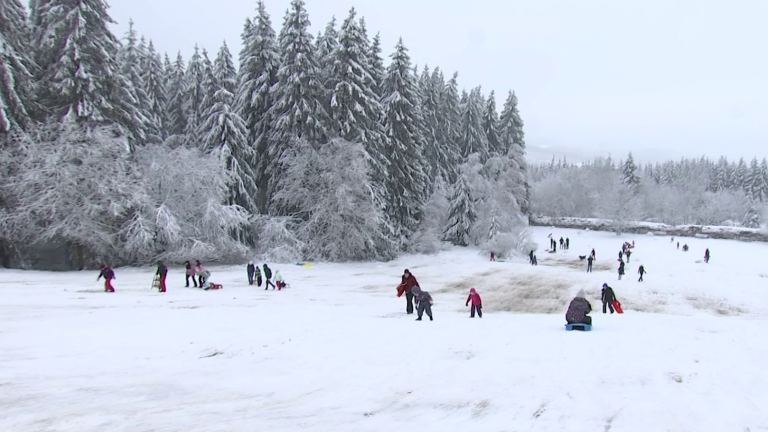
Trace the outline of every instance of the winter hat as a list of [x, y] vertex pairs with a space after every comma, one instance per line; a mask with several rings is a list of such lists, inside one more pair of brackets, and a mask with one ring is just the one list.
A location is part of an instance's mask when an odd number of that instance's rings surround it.
[[608, 288], [607, 282], [606, 284], [605, 282], [602, 286], [602, 288]]
[[577, 292], [576, 297], [579, 298], [586, 298], [585, 290], [581, 289]]
[[100, 264], [100, 269], [105, 269], [106, 267], [106, 265], [104, 264]]
[[251, 260], [250, 262], [249, 260], [249, 264], [252, 265], [255, 263]]

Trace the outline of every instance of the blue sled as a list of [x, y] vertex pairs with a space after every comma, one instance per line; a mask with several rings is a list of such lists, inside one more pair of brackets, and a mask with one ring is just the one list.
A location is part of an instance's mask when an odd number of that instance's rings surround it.
[[567, 331], [579, 330], [582, 331], [591, 331], [591, 325], [587, 324], [579, 323], [570, 323], [565, 325], [566, 332]]

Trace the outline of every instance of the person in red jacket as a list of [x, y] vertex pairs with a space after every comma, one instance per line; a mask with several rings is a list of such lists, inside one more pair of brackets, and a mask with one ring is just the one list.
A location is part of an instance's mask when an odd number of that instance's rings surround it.
[[470, 317], [474, 318], [476, 310], [479, 318], [482, 318], [482, 302], [481, 298], [477, 292], [475, 288], [471, 288], [465, 306], [469, 306], [470, 300], [472, 304]]
[[98, 282], [103, 276], [105, 279], [105, 292], [115, 292], [115, 291], [111, 284], [111, 280], [116, 278], [115, 277], [113, 270], [107, 266], [103, 264], [100, 265], [101, 271], [97, 279]]
[[415, 286], [419, 286], [419, 284], [415, 277], [412, 275], [408, 269], [405, 269], [401, 282], [397, 289], [399, 298], [404, 292], [406, 295], [406, 299], [407, 303], [406, 308], [406, 313], [411, 315], [414, 311], [413, 304], [413, 295], [411, 289]]

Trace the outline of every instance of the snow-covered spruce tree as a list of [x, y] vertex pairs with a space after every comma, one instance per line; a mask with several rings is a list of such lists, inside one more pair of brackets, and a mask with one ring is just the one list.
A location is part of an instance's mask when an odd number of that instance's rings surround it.
[[748, 172], [747, 165], [744, 158], [740, 158], [738, 164], [735, 168], [732, 173], [732, 186], [734, 190], [746, 191], [745, 188]]
[[29, 39], [30, 35], [26, 22], [26, 12], [23, 5], [17, 0], [9, 0], [0, 5], [0, 132], [8, 132], [18, 128], [28, 128], [31, 123], [30, 108], [33, 102], [33, 90], [32, 83], [33, 61], [30, 55]]
[[523, 128], [524, 124], [517, 107], [518, 100], [514, 92], [510, 91], [506, 100], [500, 117], [499, 128], [500, 149], [510, 156], [517, 165], [521, 173], [520, 177], [524, 183], [518, 189], [525, 192], [515, 196], [515, 197], [520, 206], [523, 213], [528, 215], [531, 199], [530, 186], [528, 182], [526, 155], [524, 133]]
[[[454, 73], [452, 77], [442, 89], [440, 101], [440, 129], [443, 133], [441, 140], [443, 152], [445, 158], [444, 165], [441, 166], [441, 172], [448, 175], [445, 180], [453, 183], [457, 178], [458, 172], [457, 168], [463, 161], [461, 154], [461, 114], [459, 104], [460, 102], [458, 88], [458, 73]], [[442, 74], [439, 79], [442, 80]]]
[[368, 155], [363, 145], [336, 138], [323, 145], [316, 151], [303, 140], [291, 149], [292, 153], [282, 174], [285, 178], [284, 186], [274, 197], [281, 207], [302, 209], [306, 213], [299, 218], [303, 220], [298, 230], [298, 237], [305, 246], [303, 252], [304, 259], [321, 259], [333, 261], [349, 261], [391, 259], [396, 249], [384, 230], [385, 224], [383, 211], [376, 202], [368, 169]]
[[[172, 148], [165, 143], [138, 149], [135, 156], [135, 165], [140, 183], [136, 188], [142, 192], [141, 197], [129, 219], [120, 227], [119, 236], [124, 240], [119, 251], [128, 263], [149, 263], [159, 259], [172, 263], [181, 263], [192, 256], [205, 262], [243, 260], [249, 253], [248, 249], [237, 240], [239, 233], [251, 224], [250, 216], [246, 210], [239, 206], [226, 204], [230, 183], [230, 171], [223, 168], [221, 159], [201, 153], [199, 149], [182, 146]], [[163, 160], [174, 160], [172, 164], [158, 163]]]
[[[768, 159], [763, 158], [760, 165], [761, 177], [760, 185], [761, 193], [765, 201], [768, 201]], [[768, 220], [765, 221], [768, 222]]]
[[423, 123], [422, 135], [424, 136], [424, 156], [428, 169], [427, 174], [431, 179], [435, 179], [440, 173], [441, 156], [440, 151], [441, 144], [440, 140], [440, 123], [439, 116], [440, 90], [432, 79], [428, 66], [425, 66], [418, 82], [421, 96], [421, 108]]
[[181, 53], [178, 53], [174, 63], [167, 62], [165, 69], [165, 77], [166, 99], [164, 123], [168, 136], [183, 136], [187, 127], [187, 114], [185, 110], [185, 93], [184, 84], [185, 66]]
[[320, 80], [328, 92], [332, 91], [335, 86], [333, 76], [333, 72], [335, 60], [335, 53], [339, 44], [339, 34], [336, 29], [336, 18], [334, 15], [330, 22], [326, 25], [324, 33], [319, 33], [316, 40], [316, 57], [318, 64], [320, 75]]
[[[214, 73], [214, 66], [208, 55], [207, 50], [203, 49], [202, 54], [202, 66], [202, 84], [203, 96], [200, 109], [203, 116], [203, 118], [215, 103], [214, 96], [220, 87], [220, 83], [218, 82]], [[202, 137], [206, 131], [202, 129], [198, 131], [198, 135]]]
[[450, 197], [450, 208], [448, 225], [444, 232], [444, 239], [455, 245], [462, 246], [468, 246], [471, 242], [471, 234], [477, 216], [475, 208], [475, 201], [467, 178], [465, 174], [461, 173]]
[[165, 82], [165, 73], [160, 55], [156, 51], [152, 41], [150, 40], [146, 56], [142, 63], [142, 75], [149, 103], [149, 108], [147, 114], [149, 130], [156, 131], [162, 141], [169, 135], [164, 122], [165, 113], [164, 111], [167, 104]]
[[125, 41], [122, 45], [118, 54], [118, 59], [120, 67], [120, 72], [125, 78], [129, 85], [129, 90], [136, 102], [136, 107], [142, 114], [141, 118], [136, 126], [142, 130], [142, 134], [146, 137], [146, 142], [158, 142], [160, 139], [160, 130], [156, 126], [154, 129], [148, 119], [151, 114], [151, 104], [148, 96], [146, 92], [146, 87], [143, 79], [142, 68], [145, 57], [145, 52], [146, 48], [138, 46], [138, 36], [134, 28], [133, 20], [129, 20], [129, 28], [125, 36]]
[[230, 52], [224, 43], [218, 55], [213, 69], [214, 81], [220, 86], [216, 89], [213, 99], [213, 104], [206, 113], [201, 129], [203, 149], [208, 153], [212, 153], [217, 157], [221, 158], [230, 175], [229, 203], [238, 205], [254, 213], [258, 212], [255, 200], [257, 189], [255, 169], [256, 163], [255, 149], [249, 145], [247, 138], [247, 126], [234, 107], [235, 99], [234, 93], [236, 86], [236, 73]]
[[195, 146], [200, 146], [200, 141], [199, 135], [200, 127], [204, 114], [204, 101], [206, 94], [203, 84], [205, 68], [203, 57], [201, 55], [199, 47], [195, 45], [194, 52], [187, 65], [187, 68], [183, 77], [183, 107], [186, 119], [186, 127], [184, 131], [188, 145]]
[[108, 27], [113, 21], [107, 12], [107, 3], [103, 0], [52, 0], [38, 3], [33, 13], [39, 25], [33, 31], [39, 37], [35, 40], [37, 51], [36, 57], [40, 72], [39, 82], [40, 100], [48, 115], [57, 120], [68, 118], [88, 127], [103, 125], [119, 125], [122, 131], [141, 143], [145, 139], [141, 125], [145, 122], [139, 103], [131, 93], [131, 85], [121, 73], [117, 59], [120, 44]]
[[[325, 90], [319, 79], [320, 73], [314, 53], [311, 35], [308, 31], [310, 23], [303, 0], [292, 0], [279, 37], [281, 63], [278, 73], [278, 83], [275, 88], [274, 103], [270, 114], [273, 122], [271, 130], [272, 134], [268, 153], [270, 160], [267, 172], [270, 197], [280, 188], [281, 176], [277, 174], [287, 162], [282, 155], [301, 139], [306, 140], [313, 148], [318, 148], [326, 139], [326, 127], [329, 122], [324, 99]], [[293, 213], [296, 209], [279, 208], [269, 209], [272, 214], [284, 215]]]
[[444, 179], [439, 175], [435, 180], [431, 194], [424, 207], [424, 215], [416, 231], [407, 246], [408, 250], [415, 253], [436, 253], [443, 249], [445, 245], [443, 241], [444, 231], [448, 224], [448, 218], [450, 211], [450, 204], [448, 198], [448, 187]]
[[366, 37], [356, 19], [356, 13], [353, 7], [348, 17], [344, 20], [339, 35], [339, 41], [331, 57], [333, 61], [329, 79], [334, 85], [330, 94], [330, 105], [331, 127], [334, 134], [350, 142], [363, 144], [366, 151], [372, 182], [373, 192], [378, 206], [382, 208], [386, 205], [386, 190], [385, 181], [387, 174], [386, 161], [382, 156], [386, 150], [386, 136], [379, 120], [383, 115], [383, 109], [372, 87], [374, 82], [368, 62]]
[[499, 114], [496, 107], [495, 96], [495, 92], [491, 91], [484, 108], [483, 117], [483, 128], [487, 138], [489, 149], [489, 153], [494, 153], [498, 155], [502, 155], [507, 153], [501, 148], [501, 141], [499, 137], [498, 126], [499, 128]]
[[373, 38], [368, 55], [368, 61], [373, 82], [371, 86], [375, 94], [378, 96], [379, 100], [383, 100], [383, 85], [385, 73], [385, 69], [383, 59], [381, 54], [382, 52], [380, 39], [380, 35], [377, 33]]
[[747, 176], [745, 187], [747, 195], [753, 200], [761, 202], [765, 199], [762, 188], [762, 173], [757, 158], [753, 158], [750, 163], [749, 172]]
[[240, 54], [240, 67], [238, 75], [237, 104], [239, 113], [247, 127], [247, 145], [255, 150], [259, 166], [255, 166], [258, 186], [257, 204], [262, 213], [266, 212], [268, 183], [266, 175], [270, 160], [267, 152], [272, 120], [270, 111], [274, 98], [273, 88], [278, 81], [277, 73], [280, 66], [280, 60], [276, 44], [276, 36], [263, 1], [259, 0], [257, 4], [258, 15], [250, 25], [246, 27], [243, 33], [243, 47]]
[[390, 200], [388, 208], [389, 215], [395, 226], [395, 232], [400, 242], [404, 242], [417, 226], [421, 218], [421, 212], [429, 191], [425, 165], [423, 159], [423, 144], [418, 129], [420, 120], [416, 108], [416, 84], [411, 73], [410, 59], [404, 44], [399, 40], [386, 74], [383, 87], [384, 126], [388, 141], [387, 156], [390, 162], [387, 183], [388, 196]]
[[125, 137], [119, 137], [112, 128], [84, 128], [70, 120], [32, 131], [15, 142], [8, 152], [15, 152], [13, 173], [3, 180], [3, 196], [11, 196], [15, 199], [13, 211], [2, 213], [0, 224], [3, 228], [2, 236], [11, 239], [21, 247], [40, 244], [57, 245], [72, 251], [76, 249], [83, 267], [88, 257], [116, 258], [119, 247], [118, 230], [121, 222], [126, 218], [141, 192], [129, 174], [130, 160]]
[[637, 173], [637, 168], [634, 162], [634, 159], [631, 152], [630, 152], [626, 161], [621, 165], [622, 177], [622, 183], [629, 186], [633, 191], [636, 191], [640, 184], [640, 179]]
[[476, 152], [480, 157], [481, 162], [487, 161], [489, 147], [488, 140], [483, 128], [483, 123], [484, 99], [479, 87], [472, 90], [464, 103], [460, 108], [462, 117], [461, 122], [461, 136], [462, 156], [465, 158]]

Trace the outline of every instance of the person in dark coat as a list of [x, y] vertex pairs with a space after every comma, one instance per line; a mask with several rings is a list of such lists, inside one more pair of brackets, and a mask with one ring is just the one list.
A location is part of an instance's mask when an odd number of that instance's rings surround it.
[[186, 279], [186, 287], [189, 287], [189, 282], [191, 277], [195, 288], [196, 286], [197, 288], [197, 280], [195, 277], [195, 270], [191, 264], [190, 261], [186, 261], [185, 263], [186, 273], [185, 271]]
[[625, 263], [622, 261], [621, 260], [619, 265], [618, 272], [618, 279], [621, 280], [622, 275], [626, 274], [625, 273]]
[[490, 261], [494, 262], [495, 260], [496, 262], [495, 258], [495, 254], [492, 250], [490, 253]]
[[166, 279], [168, 270], [166, 265], [165, 267], [164, 262], [159, 261], [158, 263], [156, 275], [159, 276], [159, 292], [166, 292]]
[[566, 250], [569, 249], [569, 242], [570, 244], [569, 238], [566, 238], [565, 241], [565, 248]]
[[621, 260], [623, 259], [623, 253], [621, 250], [618, 254], [618, 259]]
[[709, 263], [708, 262], [710, 258], [710, 252], [708, 248], [707, 248], [705, 252], [704, 259], [705, 263]]
[[529, 261], [532, 265], [533, 264], [534, 250], [531, 250], [529, 254]]
[[253, 285], [255, 272], [256, 270], [253, 261], [249, 261], [248, 265], [247, 266], [247, 273], [249, 284], [249, 285]]
[[109, 267], [102, 263], [100, 267], [101, 271], [97, 279], [98, 282], [103, 276], [105, 280], [105, 292], [115, 292], [115, 291], [111, 284], [111, 280], [116, 278], [113, 270]]
[[260, 287], [262, 283], [262, 275], [261, 270], [259, 266], [254, 266], [255, 276], [255, 282], [258, 287]]
[[592, 255], [593, 260], [596, 259], [596, 253], [594, 247], [591, 252], [591, 257]]
[[565, 242], [563, 238], [561, 237], [559, 240], [560, 248], [563, 249], [564, 249], [564, 244]]
[[567, 323], [572, 324], [585, 324], [592, 325], [592, 317], [587, 315], [592, 311], [591, 304], [586, 300], [584, 291], [580, 289], [575, 298], [571, 302], [565, 315]]
[[604, 283], [602, 287], [601, 293], [602, 301], [602, 308], [604, 315], [606, 312], [606, 305], [612, 314], [614, 313], [613, 302], [616, 298], [613, 289]]
[[537, 259], [536, 255], [533, 255], [532, 260], [532, 264], [533, 266], [537, 266]]
[[642, 282], [643, 281], [643, 277], [646, 272], [644, 266], [642, 265], [641, 264], [638, 270], [638, 274], [640, 275], [638, 282]]
[[631, 252], [632, 254], [631, 250], [627, 250], [626, 254], [625, 254], [627, 258], [627, 263], [629, 263], [630, 262]]
[[417, 303], [417, 317], [416, 321], [421, 321], [422, 317], [425, 311], [431, 322], [433, 320], [433, 316], [431, 308], [433, 301], [430, 294], [426, 291], [422, 291], [418, 285], [417, 285], [410, 289]]
[[265, 282], [265, 290], [268, 290], [269, 285], [273, 286], [273, 290], [277, 287], [272, 283], [271, 279], [272, 277], [272, 272], [271, 270], [266, 263], [263, 266]]
[[588, 264], [587, 271], [588, 272], [592, 272], [592, 268], [594, 259], [593, 255], [590, 255], [587, 259]]
[[403, 274], [401, 278], [401, 283], [398, 288], [399, 297], [400, 293], [405, 293], [406, 299], [406, 314], [412, 314], [414, 310], [413, 303], [414, 295], [412, 291], [413, 288], [418, 286], [419, 284], [416, 278], [412, 275], [408, 269], [405, 269]]

